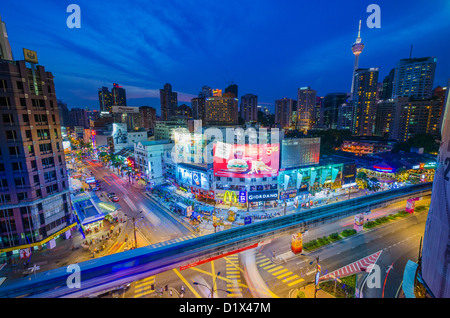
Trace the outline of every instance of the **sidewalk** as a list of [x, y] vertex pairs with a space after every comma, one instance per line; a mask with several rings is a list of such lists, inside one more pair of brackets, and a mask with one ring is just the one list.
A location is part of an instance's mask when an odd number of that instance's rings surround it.
[[[56, 239], [56, 246], [52, 249], [33, 250], [30, 257], [25, 259], [19, 259], [18, 255], [11, 256], [8, 260], [4, 257], [0, 259], [0, 263], [7, 263], [2, 270], [2, 276], [8, 277], [4, 284], [6, 284], [11, 281], [30, 275], [28, 268], [32, 268], [34, 265], [39, 266], [38, 272], [41, 272], [88, 260], [93, 258], [93, 254], [94, 247], [101, 251], [101, 245], [105, 245], [105, 249], [98, 254], [96, 253], [95, 257], [103, 256], [102, 254], [112, 245], [116, 242], [117, 236], [112, 237], [108, 240], [105, 239], [107, 233], [109, 233], [111, 224], [107, 221], [104, 221], [104, 226], [97, 232], [89, 234], [84, 239], [80, 232], [74, 228], [72, 232], [72, 238], [67, 239], [60, 237]], [[86, 240], [89, 244], [92, 241], [88, 249], [81, 246]], [[114, 231], [119, 229], [115, 226]]]

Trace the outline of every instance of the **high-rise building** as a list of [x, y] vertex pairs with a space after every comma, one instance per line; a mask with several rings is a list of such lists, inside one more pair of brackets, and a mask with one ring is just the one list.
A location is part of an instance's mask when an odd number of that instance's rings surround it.
[[234, 125], [238, 124], [238, 99], [234, 97], [233, 93], [224, 93], [222, 97], [216, 96], [206, 98], [205, 105], [205, 125]]
[[441, 102], [441, 107], [440, 105], [441, 112], [439, 116], [441, 120], [439, 126], [443, 125], [442, 124], [443, 115], [445, 111], [445, 103], [446, 97], [448, 93], [448, 87], [443, 87], [437, 86], [433, 91], [432, 96]]
[[354, 109], [353, 120], [353, 134], [360, 136], [372, 136], [376, 110], [376, 99], [378, 79], [378, 75], [379, 71], [378, 68], [370, 68], [368, 69], [357, 69], [354, 74], [354, 87], [352, 100]]
[[205, 86], [202, 87], [202, 91], [200, 92], [198, 97], [201, 98], [205, 98], [214, 96], [213, 95], [213, 90], [209, 87], [205, 85]]
[[339, 111], [339, 107], [343, 104], [347, 102], [349, 98], [349, 93], [329, 93], [324, 97], [323, 104], [323, 111], [322, 109], [323, 117], [323, 125], [327, 128], [336, 129], [337, 127]]
[[316, 91], [311, 89], [310, 87], [302, 87], [298, 89], [297, 109], [296, 107], [297, 121], [296, 128], [300, 130], [308, 130], [312, 129], [315, 123], [316, 94]]
[[322, 96], [317, 96], [316, 99], [315, 109], [314, 116], [314, 123], [313, 127], [321, 127], [323, 124], [323, 109], [324, 97]]
[[380, 100], [384, 100], [392, 98], [393, 92], [393, 85], [395, 72], [395, 68], [393, 68], [390, 72], [384, 79], [382, 83], [381, 93], [379, 97]]
[[59, 114], [55, 92], [54, 79], [52, 73], [46, 71], [43, 65], [29, 64], [24, 61], [8, 61], [0, 60], [0, 87], [9, 89], [0, 89], [0, 112], [1, 116], [0, 133], [0, 200], [0, 249], [9, 256], [16, 250], [23, 248], [37, 248], [47, 241], [53, 247], [55, 243], [54, 237], [74, 225], [69, 195], [69, 182], [67, 174]]
[[192, 108], [185, 104], [183, 104], [179, 106], [176, 111], [176, 117], [178, 117], [186, 119], [191, 119], [192, 117]]
[[351, 97], [353, 97], [355, 76], [354, 75], [356, 71], [359, 67], [359, 56], [362, 52], [364, 48], [364, 44], [361, 41], [360, 33], [361, 29], [361, 20], [360, 18], [359, 24], [358, 35], [356, 41], [352, 45], [352, 51], [355, 56], [355, 60], [354, 64], [351, 91]]
[[285, 98], [278, 100], [275, 101], [275, 123], [280, 125], [281, 130], [282, 129], [286, 128], [290, 128], [292, 124], [292, 119], [293, 113], [295, 110], [294, 105], [294, 101], [293, 99], [289, 99], [285, 97]]
[[348, 103], [341, 104], [338, 108], [338, 112], [337, 127], [335, 127], [339, 130], [351, 130], [352, 132], [353, 126], [353, 125], [354, 106], [352, 102], [348, 102]]
[[225, 87], [225, 93], [230, 93], [234, 94], [234, 97], [238, 98], [238, 86], [232, 82], [226, 89]]
[[113, 96], [111, 92], [109, 91], [107, 87], [102, 87], [98, 92], [100, 108], [100, 111], [109, 112], [113, 111], [112, 110], [112, 106], [114, 105], [113, 100]]
[[125, 89], [121, 86], [120, 87], [117, 83], [113, 83], [113, 87], [111, 92], [114, 106], [127, 106], [126, 93]]
[[205, 97], [200, 97], [201, 96], [191, 99], [192, 115], [193, 119], [197, 120], [201, 120], [204, 121], [205, 119]]
[[152, 107], [148, 106], [141, 106], [140, 108], [139, 106], [140, 118], [140, 123], [141, 127], [147, 130], [152, 129], [154, 129], [156, 124], [156, 109]]
[[90, 125], [88, 117], [87, 112], [85, 109], [77, 108], [72, 108], [69, 112], [69, 120], [71, 124], [71, 126], [80, 126], [86, 128], [86, 129], [90, 127]]
[[393, 132], [394, 126], [393, 128], [394, 123], [396, 110], [395, 111], [396, 103], [396, 99], [384, 99], [379, 101], [378, 102], [376, 108], [375, 124], [374, 129], [374, 135], [383, 137], [387, 137], [389, 139], [393, 139]]
[[[449, 138], [450, 134], [450, 115], [449, 111], [450, 103], [450, 94], [447, 93], [445, 110], [442, 122], [442, 140], [437, 159], [436, 170], [431, 195], [431, 200], [426, 222], [423, 243], [423, 250], [418, 264], [412, 264], [411, 260], [406, 265], [404, 277], [408, 277], [408, 270], [411, 266], [411, 281], [419, 282], [423, 282], [426, 292], [432, 297], [439, 298], [450, 298], [450, 251], [449, 247], [450, 241], [450, 221], [448, 207], [450, 204], [450, 190], [448, 176], [448, 159], [450, 156], [450, 142]], [[414, 298], [414, 290], [424, 290], [421, 288], [415, 288], [410, 284], [411, 288], [410, 292]], [[421, 279], [414, 279], [418, 273]], [[450, 80], [449, 78], [447, 87], [450, 87]], [[407, 285], [404, 281], [403, 286]], [[409, 290], [405, 290], [405, 295], [408, 291]]]
[[424, 57], [422, 58], [413, 58], [403, 59], [398, 62], [395, 68], [395, 71], [393, 85], [393, 91], [392, 96], [394, 97], [401, 96], [399, 97], [405, 96], [419, 98], [431, 98], [432, 96], [433, 85], [436, 65], [436, 57]]
[[257, 121], [258, 96], [253, 94], [246, 94], [241, 97], [240, 112], [240, 117], [246, 122], [253, 121]]
[[426, 133], [438, 136], [440, 132], [440, 127], [439, 125], [441, 121], [440, 115], [442, 112], [442, 104], [437, 98], [425, 99], [416, 99], [412, 97], [397, 97], [396, 100], [395, 113], [392, 138], [400, 142], [405, 142], [417, 133]]
[[176, 111], [178, 107], [178, 105], [177, 92], [173, 92], [172, 90], [172, 86], [168, 83], [166, 83], [163, 89], [160, 89], [160, 93], [161, 113], [161, 118], [164, 122], [172, 118], [176, 115]]
[[68, 109], [67, 104], [60, 100], [57, 100], [57, 104], [59, 111], [60, 120], [61, 126], [65, 127], [70, 126], [69, 110]]
[[13, 60], [13, 57], [11, 47], [8, 38], [8, 36], [6, 28], [6, 24], [1, 20], [1, 15], [0, 18], [0, 60]]

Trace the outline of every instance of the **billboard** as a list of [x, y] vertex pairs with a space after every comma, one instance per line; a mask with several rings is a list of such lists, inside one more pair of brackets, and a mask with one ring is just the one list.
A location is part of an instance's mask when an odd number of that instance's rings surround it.
[[279, 157], [280, 149], [279, 144], [249, 144], [243, 145], [229, 144], [218, 142], [213, 146], [213, 158], [214, 176], [238, 178], [249, 178], [273, 176], [277, 176], [279, 169]]
[[112, 109], [111, 109], [113, 113], [139, 113], [139, 107], [127, 106], [112, 106]]
[[190, 170], [180, 167], [178, 167], [178, 181], [181, 183], [200, 188], [204, 189], [209, 190], [210, 186], [209, 187], [209, 182], [207, 174], [201, 172]]
[[297, 254], [302, 252], [302, 233], [296, 233], [298, 234], [293, 234], [291, 238], [291, 249], [294, 254]]
[[36, 51], [31, 50], [23, 48], [23, 50], [24, 60], [31, 63], [38, 64], [38, 60]]
[[113, 126], [112, 136], [114, 145], [114, 147], [115, 153], [128, 145], [128, 143], [127, 124], [125, 123], [114, 123]]
[[320, 138], [295, 138], [291, 139], [286, 139], [282, 140], [281, 149], [281, 168], [284, 169], [298, 168], [299, 167], [312, 164], [318, 164], [320, 155]]

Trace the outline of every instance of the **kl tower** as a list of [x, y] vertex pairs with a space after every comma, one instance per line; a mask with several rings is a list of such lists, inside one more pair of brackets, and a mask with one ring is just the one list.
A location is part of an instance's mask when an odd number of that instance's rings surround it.
[[361, 41], [360, 33], [361, 29], [361, 18], [359, 21], [359, 25], [358, 36], [355, 43], [352, 44], [352, 51], [355, 56], [354, 68], [353, 73], [352, 83], [351, 90], [351, 98], [353, 97], [354, 83], [354, 78], [355, 70], [359, 69], [358, 68], [359, 60], [359, 56], [363, 50], [364, 46], [364, 45]]

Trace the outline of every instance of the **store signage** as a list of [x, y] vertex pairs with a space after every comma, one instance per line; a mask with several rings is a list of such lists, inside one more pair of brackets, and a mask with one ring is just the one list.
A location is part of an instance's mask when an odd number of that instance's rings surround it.
[[258, 191], [248, 192], [248, 202], [267, 201], [273, 200], [277, 200], [278, 198], [278, 192], [277, 190], [274, 190], [270, 191]]
[[240, 191], [239, 194], [239, 203], [246, 203], [246, 192], [244, 191]]

